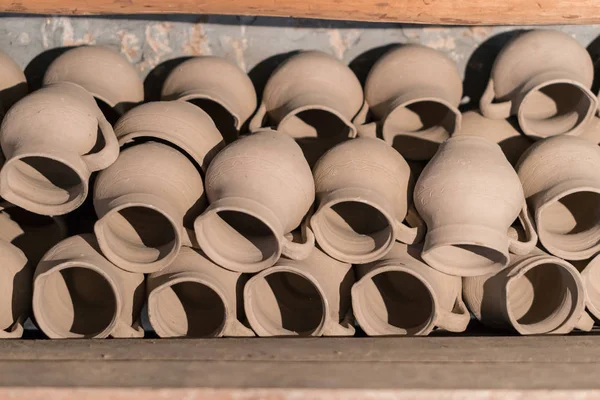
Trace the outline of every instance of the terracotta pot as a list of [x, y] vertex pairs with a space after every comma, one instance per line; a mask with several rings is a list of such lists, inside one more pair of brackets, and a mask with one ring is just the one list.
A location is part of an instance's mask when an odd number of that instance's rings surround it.
[[586, 295], [586, 306], [588, 311], [594, 316], [596, 320], [600, 320], [600, 254], [590, 260], [574, 261], [572, 263], [580, 272]]
[[531, 146], [518, 162], [517, 169], [529, 207], [534, 215], [538, 235], [542, 244], [551, 254], [565, 259], [576, 260], [589, 258], [600, 250], [600, 177], [598, 173], [600, 166], [600, 147], [582, 138], [561, 136], [540, 141]]
[[398, 152], [379, 139], [367, 138], [358, 138], [340, 144], [329, 151], [318, 161], [313, 170], [317, 200], [317, 208], [309, 223], [319, 245], [328, 255], [342, 261], [352, 263], [365, 263], [377, 260], [389, 252], [396, 240], [407, 243], [412, 243], [419, 240], [418, 230], [402, 224], [407, 214], [410, 171], [408, 164]]
[[[427, 225], [427, 231], [422, 257], [424, 261], [432, 267], [447, 274], [463, 276], [477, 276], [499, 271], [509, 264], [509, 251], [518, 254], [528, 254], [534, 247], [537, 241], [537, 235], [530, 221], [522, 188], [517, 175], [497, 144], [479, 137], [469, 136], [456, 136], [443, 143], [434, 157], [425, 168], [416, 184], [414, 195], [416, 209]], [[526, 230], [528, 239], [523, 242], [507, 237], [508, 229], [518, 216]]]
[[306, 230], [305, 243], [294, 243], [286, 234], [297, 228], [314, 201], [314, 184], [309, 167], [299, 147], [291, 138], [276, 131], [265, 130], [240, 139], [229, 145], [214, 158], [206, 174], [206, 192], [210, 205], [194, 224], [197, 241], [204, 252], [216, 263], [230, 270], [242, 272], [257, 272], [275, 264], [281, 254], [297, 259], [307, 258], [315, 244], [311, 230]]
[[28, 261], [24, 253], [14, 245], [4, 240], [0, 240], [0, 260], [2, 264], [2, 268], [0, 268], [0, 339], [9, 338], [21, 338], [24, 330], [23, 326], [25, 322], [31, 314], [32, 279], [33, 271], [32, 265]]
[[35, 272], [33, 294], [33, 310], [37, 325], [49, 337], [54, 339], [69, 338], [104, 338], [109, 336], [122, 338], [131, 337], [144, 337], [144, 332], [139, 323], [140, 314], [145, 299], [144, 274], [127, 272], [112, 264], [102, 256], [93, 235], [86, 234], [71, 237], [62, 241], [55, 246], [42, 258]]
[[293, 260], [281, 258], [276, 265], [257, 274], [248, 281], [244, 289], [244, 302], [246, 314], [251, 327], [260, 336], [353, 336], [355, 331], [352, 322], [350, 290], [355, 279], [351, 265], [333, 259], [315, 247], [309, 257], [304, 260]]
[[365, 84], [365, 97], [375, 122], [359, 127], [359, 136], [379, 136], [395, 148], [406, 158], [412, 160], [428, 160], [434, 155], [440, 143], [461, 128], [461, 115], [457, 108], [462, 98], [462, 79], [454, 62], [443, 53], [421, 45], [411, 44], [396, 47], [384, 54], [374, 65], [370, 71]]
[[5, 116], [0, 129], [0, 144], [7, 159], [0, 173], [0, 194], [5, 200], [35, 213], [45, 215], [59, 215], [68, 213], [81, 205], [87, 196], [90, 176], [92, 172], [106, 168], [116, 160], [119, 150], [118, 144], [112, 128], [101, 112], [91, 95], [80, 86], [70, 83], [57, 83], [43, 88], [27, 96], [14, 105]]
[[470, 320], [470, 315], [462, 299], [462, 285], [460, 277], [444, 274], [426, 265], [420, 257], [422, 247], [418, 245], [408, 246], [404, 244], [396, 243], [393, 248], [384, 258], [373, 263], [357, 266], [358, 280], [352, 288], [352, 300], [353, 310], [358, 323], [368, 336], [396, 335], [428, 335], [436, 327], [453, 332], [464, 332]]
[[552, 333], [553, 334], [563, 334], [568, 333], [575, 328], [587, 331], [592, 329], [593, 321], [585, 311], [585, 289], [578, 271], [569, 263], [561, 259], [551, 256], [536, 248], [531, 254], [524, 256], [511, 255], [510, 265], [504, 270], [483, 276], [463, 278], [463, 297], [468, 307], [476, 318], [487, 326], [504, 329], [513, 329], [523, 335]]
[[82, 46], [68, 50], [53, 61], [49, 66], [44, 76], [43, 84], [47, 85], [59, 82], [69, 82], [77, 84], [83, 87], [95, 97], [113, 109], [120, 114], [144, 100], [144, 89], [142, 80], [134, 66], [130, 63], [119, 53], [107, 47], [99, 46]]
[[116, 162], [111, 167], [99, 174], [94, 187], [94, 206], [99, 219], [95, 225], [94, 230], [103, 254], [114, 264], [127, 271], [149, 273], [159, 271], [171, 263], [177, 256], [182, 244], [190, 244], [187, 228], [191, 229], [195, 217], [199, 215], [205, 206], [203, 183], [199, 170], [183, 154], [164, 144], [150, 142], [134, 146], [123, 151]]
[[152, 102], [138, 106], [119, 119], [115, 126], [115, 133], [121, 145], [142, 139], [158, 139], [172, 144], [180, 148], [190, 157], [205, 171], [215, 154], [224, 147], [223, 138], [209, 115], [199, 108], [186, 102], [170, 101]]
[[488, 118], [505, 119], [512, 115], [516, 115], [521, 129], [527, 135], [537, 139], [557, 135], [579, 135], [595, 113], [597, 106], [597, 99], [590, 90], [593, 81], [594, 69], [592, 59], [584, 47], [566, 33], [554, 30], [533, 30], [517, 36], [504, 47], [495, 60], [487, 87], [480, 101], [481, 113]]
[[492, 119], [484, 117], [477, 111], [469, 111], [462, 114], [462, 123], [461, 130], [453, 135], [455, 136], [464, 135], [481, 137], [498, 144], [511, 165], [515, 166], [520, 157], [533, 142], [530, 138], [520, 133], [509, 120], [503, 119]]
[[12, 105], [22, 98], [27, 95], [28, 91], [27, 79], [19, 65], [6, 54], [0, 51], [0, 118], [5, 114]]
[[241, 297], [241, 289], [246, 280], [242, 274], [224, 269], [213, 263], [201, 252], [184, 246], [174, 262], [164, 269], [149, 276], [147, 283], [148, 299], [148, 317], [153, 328], [160, 337], [220, 337], [224, 336], [239, 337], [255, 336], [253, 332], [239, 321], [238, 316], [243, 317], [243, 303]]
[[209, 114], [228, 143], [236, 139], [246, 122], [256, 110], [257, 104], [256, 93], [252, 82], [246, 73], [237, 66], [224, 58], [208, 56], [202, 56], [189, 59], [177, 66], [166, 79], [162, 89], [162, 99], [167, 100], [180, 100], [192, 102], [201, 108]]

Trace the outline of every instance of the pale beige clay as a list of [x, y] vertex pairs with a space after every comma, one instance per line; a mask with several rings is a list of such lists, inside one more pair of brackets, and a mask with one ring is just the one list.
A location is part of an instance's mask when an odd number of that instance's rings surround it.
[[31, 313], [32, 280], [33, 274], [33, 266], [28, 261], [24, 253], [14, 245], [4, 240], [0, 240], [0, 260], [1, 264], [0, 273], [0, 339], [11, 338], [21, 338], [24, 330], [23, 325]]
[[27, 79], [19, 65], [6, 54], [0, 51], [0, 115], [4, 115], [12, 105], [22, 98], [27, 95], [28, 91]]
[[533, 30], [518, 35], [503, 48], [495, 60], [487, 87], [480, 101], [480, 108], [484, 117], [496, 119], [504, 119], [516, 114], [521, 131], [535, 139], [558, 135], [578, 135], [585, 129], [596, 111], [597, 105], [597, 98], [591, 91], [594, 72], [593, 62], [589, 54], [581, 44], [567, 33], [555, 30]]
[[355, 331], [353, 325], [350, 290], [355, 280], [354, 272], [351, 265], [331, 258], [315, 247], [309, 257], [303, 260], [280, 259], [275, 266], [265, 270], [251, 278], [244, 288], [244, 301], [246, 313], [249, 323], [258, 336], [353, 336]]
[[590, 141], [596, 145], [600, 145], [600, 119], [596, 115], [586, 127], [579, 136], [580, 137]]
[[573, 265], [580, 271], [586, 295], [586, 306], [590, 313], [594, 316], [596, 320], [600, 320], [600, 254], [590, 260], [578, 261], [572, 261]]
[[95, 225], [94, 230], [102, 252], [111, 262], [123, 269], [134, 272], [152, 273], [160, 270], [172, 262], [183, 244], [191, 244], [191, 239], [188, 235], [194, 220], [205, 207], [204, 189], [200, 172], [185, 155], [164, 144], [150, 142], [136, 145], [123, 151], [113, 165], [98, 175], [94, 189], [94, 206], [99, 219]]
[[352, 289], [352, 301], [355, 318], [368, 336], [398, 335], [425, 336], [432, 332], [436, 327], [453, 332], [463, 332], [469, 323], [470, 315], [462, 299], [462, 285], [460, 277], [448, 275], [431, 268], [423, 262], [420, 256], [422, 245], [408, 245], [396, 243], [391, 251], [380, 260], [369, 264], [357, 265], [358, 280]]
[[33, 310], [37, 326], [51, 339], [78, 338], [104, 338], [110, 336], [117, 338], [143, 337], [144, 332], [140, 325], [140, 315], [145, 297], [144, 275], [140, 273], [131, 273], [123, 270], [111, 263], [102, 256], [93, 235], [87, 234], [70, 237], [55, 245], [42, 259], [35, 270], [33, 294]]
[[149, 276], [147, 282], [149, 320], [156, 333], [161, 337], [243, 337], [254, 336], [254, 332], [242, 324], [239, 319], [243, 316], [243, 305], [240, 289], [247, 279], [240, 272], [233, 272], [220, 267], [212, 262], [199, 250], [183, 247], [175, 260], [166, 268]]
[[314, 201], [314, 184], [310, 169], [299, 147], [291, 137], [276, 131], [264, 130], [239, 139], [217, 154], [209, 166], [206, 176], [206, 192], [210, 205], [194, 224], [197, 241], [206, 255], [216, 263], [230, 270], [242, 272], [257, 272], [275, 264], [282, 254], [295, 259], [303, 259], [309, 255], [314, 245], [314, 237], [309, 229], [305, 229], [305, 237], [299, 242], [294, 242], [286, 235], [299, 226]]
[[91, 173], [108, 167], [117, 159], [119, 148], [113, 129], [101, 112], [92, 96], [80, 86], [70, 83], [57, 83], [45, 87], [27, 96], [15, 104], [6, 115], [0, 128], [0, 142], [6, 161], [0, 173], [0, 196], [9, 202], [35, 213], [45, 215], [62, 215], [74, 210], [86, 199]]
[[365, 98], [375, 121], [359, 127], [359, 136], [380, 137], [399, 151], [407, 160], [429, 160], [435, 153], [440, 143], [461, 129], [461, 116], [458, 107], [462, 97], [462, 79], [454, 62], [443, 53], [422, 45], [410, 44], [392, 48], [377, 61], [370, 71], [365, 84]]

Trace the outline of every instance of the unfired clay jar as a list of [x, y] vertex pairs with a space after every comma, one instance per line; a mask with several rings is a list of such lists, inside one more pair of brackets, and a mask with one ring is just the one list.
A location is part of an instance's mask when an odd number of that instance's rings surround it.
[[529, 207], [534, 215], [538, 235], [542, 244], [551, 254], [565, 259], [576, 260], [589, 258], [600, 250], [600, 174], [600, 147], [582, 138], [566, 136], [560, 136], [539, 141], [529, 148], [519, 161], [517, 169]]
[[359, 128], [359, 136], [379, 136], [393, 146], [406, 158], [412, 160], [428, 160], [434, 155], [440, 143], [461, 128], [461, 115], [457, 108], [462, 98], [462, 79], [454, 62], [443, 53], [421, 45], [411, 44], [396, 47], [384, 54], [375, 64], [370, 71], [365, 85], [365, 97], [375, 121]]
[[100, 100], [120, 114], [144, 100], [144, 92], [143, 83], [135, 67], [130, 63], [119, 53], [107, 47], [99, 46], [81, 46], [67, 51], [53, 61], [48, 68], [44, 76], [44, 85], [60, 82], [70, 82], [80, 85], [88, 91], [96, 98]]
[[469, 111], [462, 114], [462, 123], [461, 130], [454, 133], [454, 136], [465, 135], [482, 137], [498, 144], [511, 165], [515, 166], [523, 152], [534, 143], [530, 138], [522, 134], [506, 119], [492, 119], [484, 117], [477, 111]]
[[124, 271], [111, 263], [102, 256], [93, 235], [87, 234], [69, 237], [55, 246], [42, 258], [35, 272], [33, 294], [33, 310], [37, 325], [49, 337], [54, 339], [67, 338], [104, 338], [110, 336], [117, 338], [143, 337], [144, 332], [139, 323], [140, 314], [145, 298], [144, 292], [145, 288], [143, 274]]
[[209, 115], [201, 109], [187, 102], [169, 101], [147, 103], [134, 108], [119, 119], [115, 126], [115, 133], [121, 145], [140, 139], [159, 139], [175, 145], [184, 151], [205, 171], [215, 154], [224, 147], [223, 138]]
[[4, 240], [0, 240], [0, 260], [1, 264], [0, 273], [0, 339], [9, 338], [20, 338], [23, 333], [23, 325], [31, 313], [32, 280], [33, 268], [22, 251], [12, 244]]
[[95, 225], [94, 230], [103, 253], [111, 262], [127, 271], [149, 273], [158, 271], [170, 264], [176, 257], [182, 244], [191, 244], [186, 227], [191, 229], [195, 217], [201, 213], [205, 206], [203, 183], [200, 173], [191, 161], [178, 151], [164, 144], [150, 142], [137, 145], [122, 151], [116, 163], [98, 175], [94, 189], [94, 206], [99, 219]]
[[585, 311], [585, 289], [578, 271], [569, 263], [556, 257], [551, 256], [536, 248], [531, 254], [524, 256], [511, 255], [510, 265], [506, 269], [488, 275], [463, 278], [463, 297], [468, 307], [475, 317], [489, 327], [515, 330], [522, 335], [550, 333], [555, 334], [566, 334], [575, 328], [588, 331], [592, 329], [593, 321]]
[[488, 118], [503, 119], [516, 114], [521, 130], [526, 134], [536, 139], [562, 134], [575, 135], [580, 134], [595, 113], [597, 106], [597, 99], [590, 90], [593, 81], [594, 69], [592, 60], [586, 49], [567, 33], [555, 30], [532, 30], [517, 36], [504, 47], [495, 60], [488, 85], [480, 101], [481, 113]]
[[257, 106], [256, 93], [252, 82], [246, 73], [236, 65], [223, 58], [210, 56], [202, 56], [189, 59], [177, 66], [166, 79], [162, 89], [162, 99], [167, 100], [180, 100], [192, 102], [208, 113], [214, 121], [227, 143], [233, 142], [245, 123], [255, 111]]
[[352, 263], [365, 263], [377, 260], [389, 252], [396, 240], [406, 243], [418, 241], [417, 229], [409, 227], [403, 224], [408, 208], [408, 188], [410, 176], [410, 167], [398, 152], [381, 140], [372, 138], [359, 138], [344, 142], [331, 149], [318, 161], [313, 170], [317, 200], [317, 208], [310, 220], [310, 224], [319, 245], [327, 254], [341, 261]]
[[277, 131], [264, 130], [240, 139], [229, 145], [214, 158], [206, 174], [206, 192], [210, 205], [194, 224], [197, 241], [204, 252], [216, 263], [230, 270], [242, 272], [257, 272], [275, 264], [281, 254], [296, 259], [307, 258], [314, 245], [314, 237], [308, 228], [303, 243], [295, 243], [285, 235], [298, 227], [314, 201], [314, 184], [309, 167], [299, 147], [292, 138]]
[[600, 118], [594, 117], [578, 137], [580, 137], [590, 141], [596, 145], [600, 145]]
[[309, 257], [300, 261], [281, 258], [276, 265], [257, 274], [248, 281], [244, 289], [244, 301], [247, 318], [253, 330], [260, 336], [353, 336], [355, 331], [352, 324], [351, 301], [350, 291], [355, 278], [351, 265], [333, 259], [315, 247]]
[[580, 272], [586, 295], [586, 306], [589, 311], [597, 320], [600, 319], [600, 254], [590, 260], [580, 261], [574, 261], [573, 264]]
[[149, 320], [156, 333], [161, 337], [207, 337], [238, 336], [245, 337], [256, 335], [238, 320], [238, 316], [243, 317], [243, 303], [241, 297], [241, 289], [246, 280], [240, 273], [227, 270], [216, 265], [198, 250], [183, 247], [175, 260], [166, 268], [149, 276], [147, 283]]
[[22, 70], [17, 63], [4, 53], [0, 51], [0, 116], [4, 115], [13, 104], [25, 96], [28, 92], [27, 80]]
[[470, 315], [462, 299], [462, 285], [460, 277], [444, 274], [426, 265], [420, 258], [422, 247], [418, 245], [408, 246], [404, 244], [396, 243], [393, 248], [384, 258], [373, 263], [357, 266], [358, 280], [352, 288], [352, 298], [353, 310], [357, 321], [368, 336], [395, 335], [427, 335], [436, 327], [453, 332], [463, 332], [469, 323]]
[[[527, 254], [535, 247], [537, 236], [530, 221], [522, 188], [517, 175], [497, 144], [479, 137], [469, 136], [458, 136], [449, 139], [441, 145], [437, 153], [424, 169], [415, 186], [414, 199], [416, 209], [427, 225], [427, 231], [422, 257], [424, 261], [432, 267], [447, 274], [463, 276], [477, 276], [499, 271], [509, 264], [509, 251], [519, 254]], [[508, 229], [518, 216], [526, 230], [528, 239], [523, 242], [507, 237]]]
[[105, 118], [91, 95], [80, 86], [70, 83], [57, 83], [45, 87], [27, 96], [14, 105], [6, 115], [0, 128], [0, 144], [7, 160], [0, 172], [0, 194], [5, 200], [33, 212], [44, 215], [58, 215], [65, 214], [77, 208], [87, 197], [90, 173], [106, 168], [116, 160], [119, 152], [118, 144], [112, 127]]

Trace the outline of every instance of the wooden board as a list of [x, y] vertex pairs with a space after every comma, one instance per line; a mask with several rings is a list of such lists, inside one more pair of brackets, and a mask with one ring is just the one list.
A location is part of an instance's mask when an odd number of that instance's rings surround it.
[[85, 1], [52, 0], [0, 0], [0, 10], [4, 12], [17, 13], [58, 14], [113, 14], [168, 13], [224, 14], [241, 15], [297, 17], [328, 19], [348, 19], [360, 21], [379, 21], [430, 24], [465, 24], [472, 25], [505, 24], [517, 25], [528, 24], [588, 24], [600, 22], [600, 1], [596, 0], [403, 0], [193, 0], [92, 0]]

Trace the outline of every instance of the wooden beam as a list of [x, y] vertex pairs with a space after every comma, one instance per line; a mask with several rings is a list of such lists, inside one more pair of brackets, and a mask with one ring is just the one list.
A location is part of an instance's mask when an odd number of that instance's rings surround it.
[[85, 1], [71, 0], [0, 0], [0, 11], [11, 13], [56, 14], [76, 15], [83, 14], [147, 14], [170, 13], [215, 14], [293, 17], [366, 21], [453, 25], [487, 25], [496, 24], [513, 25], [536, 24], [587, 24], [600, 23], [600, 1], [596, 0], [89, 0]]

